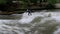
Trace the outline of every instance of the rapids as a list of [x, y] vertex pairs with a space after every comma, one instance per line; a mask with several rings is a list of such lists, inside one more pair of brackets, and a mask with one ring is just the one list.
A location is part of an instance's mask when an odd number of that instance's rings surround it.
[[42, 12], [35, 12], [31, 14], [33, 15], [28, 15], [28, 13], [26, 13], [26, 12], [22, 14], [18, 14], [8, 15], [0, 15], [0, 34], [60, 34], [60, 12], [53, 12], [55, 11], [51, 12], [53, 11], [45, 12], [47, 10], [42, 10]]

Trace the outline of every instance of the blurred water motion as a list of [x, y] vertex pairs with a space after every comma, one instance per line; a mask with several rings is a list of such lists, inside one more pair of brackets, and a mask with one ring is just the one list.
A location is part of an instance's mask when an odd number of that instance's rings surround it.
[[[31, 13], [33, 14], [29, 16], [28, 13], [19, 14], [9, 15], [11, 16], [7, 15], [2, 15], [4, 16], [0, 15], [1, 20], [0, 18], [0, 34], [60, 34], [60, 12], [45, 12], [45, 10], [42, 11], [44, 12], [37, 12]], [[12, 19], [13, 16], [14, 19]], [[8, 17], [8, 18], [7, 19], [7, 17]], [[2, 18], [3, 18], [3, 19], [2, 20]], [[10, 20], [10, 18], [11, 18], [11, 19]]]

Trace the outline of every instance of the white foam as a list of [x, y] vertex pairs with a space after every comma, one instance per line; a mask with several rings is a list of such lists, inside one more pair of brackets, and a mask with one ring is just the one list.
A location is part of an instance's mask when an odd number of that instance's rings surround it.
[[26, 13], [23, 14], [22, 19], [19, 20], [19, 22], [23, 23], [21, 24], [28, 23], [29, 23], [34, 19], [39, 16], [43, 16], [42, 17], [44, 16], [42, 15], [38, 12], [34, 12], [36, 13], [32, 13], [32, 15], [29, 15]]
[[26, 13], [25, 12], [20, 20], [0, 20], [1, 23], [4, 23], [2, 22], [7, 23], [19, 22], [22, 24], [29, 23], [37, 17], [46, 17], [48, 20], [49, 18], [47, 18], [49, 14], [51, 14], [51, 18], [50, 16], [51, 19], [55, 19], [56, 21], [60, 21], [60, 13], [58, 12], [34, 12], [36, 13], [32, 13], [32, 15], [29, 15]]
[[51, 18], [55, 19], [57, 22], [60, 22], [60, 12], [53, 12], [55, 13], [51, 13]]
[[[34, 12], [36, 13], [32, 13], [32, 15], [29, 15], [26, 13], [23, 14], [21, 19], [17, 20], [0, 20], [0, 27], [1, 31], [0, 32], [4, 32], [1, 30], [6, 30], [6, 31], [8, 34], [8, 30], [10, 32], [11, 30], [11, 32], [14, 31], [18, 33], [16, 34], [21, 34], [19, 33], [24, 34], [23, 30], [21, 33], [19, 30], [23, 29], [27, 30], [28, 31], [30, 30], [27, 28], [23, 28], [15, 26], [10, 26], [5, 24], [15, 24], [15, 23], [27, 24], [31, 22], [37, 17], [42, 17], [44, 18], [40, 21], [44, 22], [42, 21], [46, 22], [44, 21], [49, 20], [55, 19], [57, 22], [60, 22], [60, 13], [58, 12]], [[60, 32], [60, 29], [59, 29], [53, 34], [59, 34], [56, 32]], [[51, 17], [48, 17], [49, 14], [51, 14]], [[19, 17], [21, 17], [20, 15]], [[18, 25], [19, 24], [17, 24], [17, 25]], [[34, 25], [33, 24], [33, 26], [34, 26]], [[5, 27], [5, 28], [4, 29], [4, 27]], [[8, 29], [6, 29], [6, 28], [7, 28]], [[12, 33], [10, 33], [10, 34], [11, 34]], [[20, 29], [20, 28], [21, 28], [21, 29]]]
[[57, 29], [57, 30], [52, 33], [54, 34], [60, 34], [60, 28]]

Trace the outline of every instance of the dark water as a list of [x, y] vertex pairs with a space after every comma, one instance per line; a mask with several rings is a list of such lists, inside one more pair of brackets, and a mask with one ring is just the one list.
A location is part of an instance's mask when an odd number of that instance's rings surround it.
[[[42, 12], [37, 12], [31, 13], [33, 14], [29, 16], [27, 13], [19, 14], [15, 14], [8, 16], [10, 15], [0, 15], [0, 34], [60, 34], [60, 11], [59, 13], [60, 9], [59, 11], [58, 9], [58, 12], [52, 12], [48, 11], [50, 12], [44, 12], [47, 10], [42, 10]], [[50, 10], [53, 11], [57, 11], [57, 10]]]

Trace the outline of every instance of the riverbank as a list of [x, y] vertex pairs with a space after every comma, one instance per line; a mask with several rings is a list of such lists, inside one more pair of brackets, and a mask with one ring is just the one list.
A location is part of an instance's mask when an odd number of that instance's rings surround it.
[[60, 3], [56, 3], [55, 6], [55, 8], [60, 9]]

